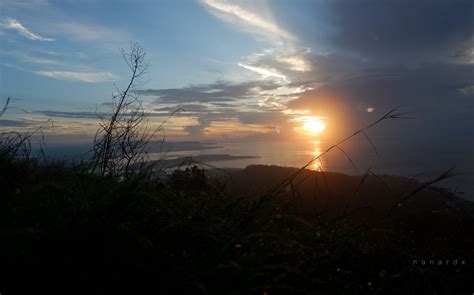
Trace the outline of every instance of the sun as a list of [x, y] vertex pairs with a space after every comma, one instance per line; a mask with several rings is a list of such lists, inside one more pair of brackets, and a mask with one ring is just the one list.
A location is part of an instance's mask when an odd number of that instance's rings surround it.
[[295, 119], [295, 121], [300, 123], [300, 126], [296, 127], [296, 130], [304, 133], [308, 135], [318, 135], [322, 133], [326, 128], [326, 125], [322, 117], [314, 116], [302, 116], [300, 117]]
[[311, 117], [311, 119], [303, 123], [303, 128], [308, 131], [308, 133], [316, 134], [320, 134], [321, 133], [325, 130], [326, 126], [324, 122], [319, 118], [315, 117]]

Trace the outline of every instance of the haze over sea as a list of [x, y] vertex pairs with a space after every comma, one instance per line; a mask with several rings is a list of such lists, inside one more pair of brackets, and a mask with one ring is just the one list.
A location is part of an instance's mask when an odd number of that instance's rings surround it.
[[[397, 140], [386, 140], [375, 143], [379, 157], [367, 140], [357, 140], [353, 142], [342, 146], [344, 150], [351, 158], [357, 172], [343, 153], [335, 149], [326, 156], [322, 157], [322, 162], [316, 162], [307, 168], [318, 171], [321, 166], [323, 171], [340, 172], [350, 174], [364, 174], [368, 169], [377, 174], [387, 174], [415, 178], [420, 181], [426, 181], [431, 177], [435, 177], [454, 166], [457, 175], [450, 179], [446, 179], [438, 186], [448, 188], [466, 198], [474, 200], [474, 173], [473, 169], [474, 155], [468, 152], [460, 153], [444, 153], [440, 151], [431, 150], [427, 152], [417, 151], [409, 152], [404, 148], [404, 144]], [[220, 168], [244, 168], [249, 165], [255, 164], [294, 167], [301, 167], [325, 150], [330, 144], [317, 140], [304, 142], [262, 141], [249, 143], [245, 142], [215, 142], [203, 144], [197, 143], [187, 143], [184, 149], [182, 143], [169, 143], [163, 149], [164, 153], [152, 153], [150, 158], [155, 159], [162, 157], [166, 159], [172, 159], [191, 156], [196, 158], [197, 162]], [[206, 156], [204, 161], [199, 161], [200, 156]], [[234, 160], [232, 156], [240, 157]]]

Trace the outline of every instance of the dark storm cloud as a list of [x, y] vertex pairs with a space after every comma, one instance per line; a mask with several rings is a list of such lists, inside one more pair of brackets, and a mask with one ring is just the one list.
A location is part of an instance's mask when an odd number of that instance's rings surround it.
[[37, 122], [22, 120], [16, 120], [0, 119], [0, 126], [7, 127], [28, 127], [37, 124]]
[[205, 103], [206, 102], [228, 102], [248, 98], [255, 98], [255, 91], [252, 90], [257, 86], [261, 90], [271, 90], [282, 86], [270, 81], [264, 82], [255, 81], [242, 83], [234, 83], [223, 81], [218, 81], [214, 83], [202, 85], [192, 85], [188, 87], [167, 89], [157, 89], [137, 90], [136, 93], [146, 96], [153, 96], [157, 97], [157, 103], [178, 103], [176, 104], [191, 102]]
[[330, 34], [329, 41], [333, 44], [342, 49], [354, 52], [366, 57], [380, 57], [384, 58], [411, 57], [426, 60], [435, 58], [441, 60], [472, 47], [474, 20], [474, 2], [470, 0], [420, 0], [416, 1], [408, 0], [393, 1], [387, 0], [344, 1], [337, 0], [328, 2], [328, 16], [327, 21], [334, 26], [336, 33]]
[[98, 116], [106, 116], [106, 113], [99, 113], [86, 111], [76, 112], [63, 111], [45, 110], [37, 110], [39, 111], [34, 111], [35, 114], [40, 114], [49, 117], [71, 118], [92, 119], [96, 119], [100, 117]]
[[[409, 123], [410, 128], [406, 129], [396, 126], [392, 129], [382, 129], [382, 133], [397, 135], [413, 140], [421, 138], [429, 137], [428, 141], [435, 144], [441, 141], [452, 141], [467, 140], [472, 142], [472, 132], [474, 125], [472, 118], [472, 113], [474, 105], [474, 92], [470, 91], [473, 83], [474, 64], [460, 64], [432, 63], [414, 67], [398, 66], [390, 66], [367, 69], [360, 72], [358, 76], [331, 82], [301, 95], [299, 99], [292, 101], [288, 105], [291, 109], [308, 108], [317, 113], [321, 112], [330, 114], [345, 113], [340, 120], [344, 122], [344, 126], [362, 126], [364, 120], [370, 120], [399, 105], [403, 111], [415, 112], [412, 116], [416, 119]], [[376, 108], [373, 113], [366, 112], [369, 107]]]
[[288, 105], [292, 107], [317, 104], [318, 99], [337, 99], [342, 100], [348, 105], [354, 105], [362, 103], [390, 107], [396, 105], [403, 105], [415, 107], [423, 106], [428, 107], [451, 105], [459, 109], [467, 107], [473, 104], [474, 93], [470, 90], [473, 84], [474, 64], [450, 64], [434, 63], [432, 64], [423, 64], [415, 67], [397, 66], [390, 66], [365, 69], [356, 76], [327, 83], [316, 89], [306, 92], [298, 99]]

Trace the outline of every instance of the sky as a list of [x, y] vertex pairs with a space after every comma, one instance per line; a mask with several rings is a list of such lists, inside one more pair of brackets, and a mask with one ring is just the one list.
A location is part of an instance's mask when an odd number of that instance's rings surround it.
[[108, 110], [116, 84], [120, 89], [126, 86], [130, 73], [121, 55], [121, 49], [127, 50], [132, 42], [138, 42], [145, 50], [150, 64], [144, 85], [137, 91], [150, 114], [150, 125], [162, 123], [174, 109], [183, 108], [165, 124], [167, 139], [179, 141], [285, 141], [323, 139], [329, 143], [378, 118], [391, 109], [399, 107], [400, 111], [413, 113], [411, 120], [395, 120], [369, 133], [375, 141], [394, 140], [405, 143], [407, 151], [424, 147], [429, 151], [472, 154], [474, 122], [473, 117], [474, 83], [474, 2], [467, 0], [425, 0], [415, 1], [363, 0], [359, 1], [319, 0], [230, 1], [212, 0], [139, 1], [113, 0], [0, 0], [0, 101], [11, 98], [8, 111], [0, 118], [0, 127], [4, 130], [32, 130], [51, 120], [54, 126], [45, 126], [44, 131], [52, 142], [74, 143], [90, 141], [97, 127], [97, 114]]

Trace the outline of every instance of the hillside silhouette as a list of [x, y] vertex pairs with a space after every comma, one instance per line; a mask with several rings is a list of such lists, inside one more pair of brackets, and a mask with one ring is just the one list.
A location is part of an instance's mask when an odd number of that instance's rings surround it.
[[[399, 208], [390, 217], [382, 218], [391, 203], [390, 192], [371, 177], [359, 191], [360, 204], [370, 203], [374, 208], [340, 217], [342, 207], [361, 178], [337, 173], [324, 173], [332, 195], [327, 210], [313, 211], [326, 203], [325, 189], [321, 188], [321, 198], [314, 206], [308, 175], [315, 175], [314, 171], [303, 171], [299, 188], [300, 194], [296, 199], [288, 189], [287, 194], [277, 195], [269, 190], [276, 182], [294, 172], [294, 168], [255, 166], [232, 172], [232, 179], [225, 183], [195, 166], [175, 171], [166, 182], [146, 182], [142, 179], [123, 180], [93, 176], [76, 169], [53, 163], [38, 165], [34, 161], [20, 162], [1, 156], [0, 166], [2, 187], [0, 263], [5, 270], [0, 282], [4, 294], [19, 294], [31, 291], [68, 294], [92, 293], [203, 294], [312, 294], [317, 291], [328, 294], [355, 293], [460, 293], [470, 290], [474, 240], [472, 203], [462, 200], [447, 192], [429, 188]], [[401, 190], [409, 190], [418, 185], [405, 179], [387, 176], [383, 181]], [[443, 265], [420, 265], [422, 260], [443, 259]], [[452, 265], [444, 265], [444, 260], [450, 260]], [[460, 265], [463, 259], [468, 265]]]
[[[293, 180], [293, 190], [289, 184], [280, 197], [288, 199], [292, 199], [293, 205], [301, 216], [310, 216], [323, 212], [335, 216], [349, 210], [357, 209], [361, 211], [366, 211], [364, 215], [376, 217], [380, 217], [387, 213], [395, 203], [418, 188], [422, 185], [418, 180], [396, 176], [371, 174], [367, 175], [353, 176], [341, 173], [304, 170]], [[227, 184], [226, 191], [230, 194], [236, 196], [243, 196], [260, 195], [273, 188], [299, 170], [298, 168], [260, 165], [252, 165], [240, 170], [229, 170], [230, 179]], [[451, 206], [462, 204], [462, 208], [468, 206], [472, 203], [462, 199], [445, 188], [427, 187], [417, 192], [415, 196], [399, 206], [394, 214], [398, 214], [424, 216], [452, 209]]]

